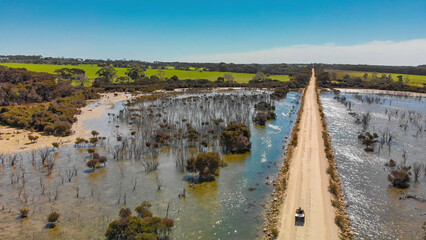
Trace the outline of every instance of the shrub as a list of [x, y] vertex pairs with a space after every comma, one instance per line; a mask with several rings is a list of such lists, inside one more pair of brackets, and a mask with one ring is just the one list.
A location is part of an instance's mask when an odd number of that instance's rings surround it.
[[295, 147], [297, 146], [298, 142], [298, 134], [294, 134], [291, 141], [291, 145]]
[[253, 121], [256, 125], [265, 126], [265, 124], [267, 120], [267, 114], [264, 112], [257, 112], [257, 113], [253, 119]]
[[250, 136], [250, 131], [247, 125], [240, 123], [232, 122], [228, 124], [225, 130], [222, 134], [221, 139], [221, 144], [223, 148], [224, 153], [244, 153], [250, 151], [251, 147]]
[[396, 166], [396, 162], [392, 159], [391, 158], [389, 162], [384, 165], [392, 168]]
[[335, 218], [335, 222], [337, 226], [341, 229], [343, 229], [345, 224], [345, 221], [344, 217], [340, 215], [336, 215]]
[[49, 225], [50, 228], [54, 228], [55, 226], [55, 222], [59, 219], [60, 215], [58, 212], [51, 212], [48, 216], [47, 221], [48, 219]]
[[163, 224], [164, 224], [166, 228], [170, 228], [174, 226], [174, 220], [169, 218], [163, 218]]
[[98, 159], [99, 161], [100, 157], [99, 153], [95, 153], [97, 152], [93, 153], [93, 159]]
[[90, 138], [90, 143], [91, 143], [96, 146], [97, 142], [98, 144], [99, 139], [96, 137], [92, 137], [94, 138]]
[[21, 208], [23, 209], [19, 209], [21, 218], [26, 218], [28, 216], [29, 210], [26, 208]]
[[330, 193], [332, 193], [332, 194], [337, 196], [338, 192], [338, 186], [335, 182], [330, 180], [329, 189]]
[[94, 170], [96, 166], [98, 163], [99, 162], [95, 159], [90, 159], [86, 164], [86, 166]]
[[151, 217], [153, 216], [152, 212], [147, 209], [146, 207], [141, 206], [137, 206], [135, 209], [135, 210], [138, 214], [139, 217], [143, 218], [147, 217]]
[[271, 110], [267, 112], [267, 120], [272, 120], [276, 119], [276, 113], [273, 111]]
[[161, 144], [168, 140], [169, 138], [170, 140], [170, 135], [167, 133], [163, 131], [159, 130], [156, 130], [154, 134], [154, 138], [157, 143]]
[[332, 206], [336, 208], [340, 208], [341, 206], [341, 204], [339, 200], [335, 199], [333, 199], [332, 201], [331, 199], [332, 205]]
[[128, 208], [122, 208], [121, 210], [120, 208], [119, 215], [122, 219], [123, 218], [130, 217], [132, 213], [130, 209]]
[[[121, 209], [119, 214], [120, 218], [119, 220], [115, 220], [109, 224], [105, 234], [107, 240], [112, 240], [121, 239], [150, 240], [158, 240], [161, 236], [165, 236], [167, 231], [173, 226], [174, 222], [173, 220], [167, 218], [163, 219], [156, 217], [152, 216], [152, 213], [144, 217], [131, 216], [131, 211], [127, 208]], [[148, 202], [144, 201], [141, 205], [136, 208], [137, 213], [141, 209], [146, 209], [152, 205]], [[164, 239], [168, 239], [167, 237]]]
[[83, 138], [76, 138], [75, 144], [78, 145], [82, 144], [87, 142], [88, 141]]
[[188, 172], [194, 172], [199, 174], [199, 181], [201, 182], [209, 180], [214, 180], [214, 179], [213, 175], [217, 173], [216, 172], [219, 166], [220, 158], [219, 154], [216, 152], [210, 152], [206, 153], [202, 153], [198, 154], [196, 158], [191, 158], [187, 160], [187, 164], [186, 168]]
[[106, 156], [100, 156], [98, 160], [101, 165], [102, 163], [105, 167], [107, 160]]
[[277, 228], [275, 228], [271, 230], [272, 235], [274, 238], [278, 237], [279, 231]]
[[400, 170], [393, 170], [388, 176], [388, 181], [390, 181], [394, 187], [401, 188], [408, 188], [410, 184], [406, 183], [410, 180], [409, 175], [406, 171]]
[[28, 139], [29, 139], [31, 143], [33, 143], [37, 142], [37, 141], [39, 137], [40, 136], [34, 136], [30, 134], [29, 136], [28, 134]]
[[329, 174], [331, 179], [335, 180], [336, 176], [335, 172], [332, 167], [328, 167], [327, 169], [327, 173]]

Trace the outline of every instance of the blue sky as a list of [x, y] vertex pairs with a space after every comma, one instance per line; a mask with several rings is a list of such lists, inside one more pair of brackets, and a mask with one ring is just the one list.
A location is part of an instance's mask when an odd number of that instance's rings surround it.
[[[426, 39], [426, 1], [417, 0], [377, 1], [354, 0], [350, 1], [339, 0], [317, 1], [296, 0], [290, 1], [267, 0], [261, 1], [241, 1], [237, 0], [217, 1], [173, 1], [163, 0], [141, 1], [82, 1], [78, 0], [70, 1], [57, 0], [53, 1], [40, 1], [0, 0], [0, 54], [34, 54], [46, 56], [61, 56], [68, 57], [155, 60], [209, 60], [211, 56], [219, 56], [291, 47], [298, 45], [322, 46], [326, 45], [345, 46], [361, 45], [375, 41], [403, 42], [415, 39]], [[291, 62], [298, 59], [284, 57], [275, 61]], [[244, 59], [232, 59], [236, 62], [244, 62]], [[423, 42], [418, 46], [425, 46]]]

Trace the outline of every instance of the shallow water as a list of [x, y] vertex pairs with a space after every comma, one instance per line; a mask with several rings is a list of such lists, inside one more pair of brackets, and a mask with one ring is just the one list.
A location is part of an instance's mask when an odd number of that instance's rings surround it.
[[[321, 100], [328, 124], [328, 128], [331, 138], [337, 166], [342, 183], [346, 201], [348, 204], [347, 211], [350, 218], [356, 239], [422, 239], [424, 232], [421, 226], [426, 219], [426, 204], [412, 199], [399, 200], [399, 197], [410, 194], [426, 197], [426, 179], [422, 174], [419, 178], [419, 182], [414, 182], [412, 174], [409, 189], [402, 190], [391, 187], [387, 180], [387, 176], [390, 170], [383, 165], [391, 159], [395, 160], [399, 165], [403, 160], [401, 150], [406, 149], [408, 154], [407, 165], [411, 165], [415, 162], [426, 164], [426, 134], [424, 130], [419, 133], [414, 121], [410, 122], [407, 117], [403, 117], [404, 111], [408, 117], [408, 111], [412, 111], [419, 115], [417, 122], [425, 127], [426, 107], [426, 98], [401, 97], [388, 95], [366, 94], [340, 94], [340, 97], [345, 97], [352, 105], [352, 112], [361, 113], [371, 112], [371, 121], [367, 131], [376, 132], [379, 136], [388, 129], [394, 137], [390, 148], [385, 144], [378, 153], [380, 143], [376, 145], [374, 153], [368, 153], [364, 151], [365, 146], [361, 145], [357, 138], [362, 129], [361, 125], [355, 124], [355, 118], [348, 114], [350, 112], [346, 106], [334, 99], [334, 93], [321, 93]], [[399, 125], [408, 119], [408, 126], [406, 131]], [[366, 97], [378, 99], [370, 104], [364, 101]], [[392, 113], [391, 120], [387, 117]]]
[[[112, 157], [113, 150], [118, 143], [114, 137], [120, 132], [128, 134], [132, 127], [125, 122], [113, 119], [112, 115], [86, 121], [85, 126], [89, 129], [93, 129], [108, 138], [97, 146], [99, 154], [109, 156], [106, 168], [98, 168], [92, 173], [88, 173], [85, 163], [90, 156], [85, 149], [77, 149], [73, 146], [67, 146], [59, 149], [56, 154], [56, 164], [53, 173], [48, 177], [45, 168], [33, 167], [29, 154], [22, 154], [22, 160], [14, 168], [8, 165], [0, 167], [0, 212], [0, 238], [11, 239], [103, 239], [108, 223], [117, 218], [119, 209], [125, 205], [132, 210], [144, 200], [150, 201], [153, 205], [151, 209], [155, 216], [165, 217], [168, 204], [170, 204], [168, 216], [176, 221], [170, 239], [255, 239], [264, 222], [264, 204], [272, 192], [273, 186], [269, 183], [276, 175], [280, 168], [283, 158], [283, 148], [286, 144], [285, 138], [290, 134], [299, 104], [300, 93], [290, 92], [286, 99], [275, 101], [277, 119], [267, 123], [267, 127], [254, 127], [250, 120], [254, 110], [249, 111], [245, 121], [250, 124], [252, 148], [251, 153], [239, 155], [227, 155], [223, 157], [228, 165], [221, 169], [216, 181], [192, 186], [183, 180], [188, 174], [177, 170], [174, 162], [176, 152], [170, 147], [164, 147], [158, 155], [159, 167], [155, 172], [146, 173], [142, 161], [131, 159], [115, 162]], [[179, 109], [187, 111], [188, 119], [194, 126], [198, 126], [202, 116], [209, 117], [196, 105], [191, 107]], [[45, 229], [47, 215], [53, 210], [60, 212], [61, 216], [55, 229]], [[124, 103], [117, 103], [107, 113], [118, 115], [125, 108]], [[19, 208], [27, 207], [30, 211], [28, 219], [19, 219]], [[65, 171], [76, 168], [78, 175], [68, 182]], [[234, 94], [238, 99], [253, 92], [236, 91], [225, 94]], [[222, 115], [221, 111], [227, 111], [224, 104], [216, 106], [216, 116]], [[167, 112], [169, 121], [181, 118], [178, 113]], [[12, 184], [22, 173], [22, 168], [25, 172], [25, 188], [21, 178], [17, 183]], [[248, 101], [239, 107], [252, 109], [254, 101]], [[230, 113], [230, 119], [245, 117], [235, 111]], [[186, 198], [179, 200], [178, 195], [186, 187]], [[41, 194], [40, 180], [47, 186], [44, 194]], [[133, 190], [134, 179], [138, 182]], [[249, 187], [257, 188], [250, 192]], [[214, 143], [209, 149], [217, 147]], [[162, 188], [158, 192], [158, 184]]]

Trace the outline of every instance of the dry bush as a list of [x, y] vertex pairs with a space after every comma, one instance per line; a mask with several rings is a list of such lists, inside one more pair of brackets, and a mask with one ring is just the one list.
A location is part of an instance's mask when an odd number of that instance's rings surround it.
[[21, 218], [26, 218], [28, 216], [29, 210], [26, 208], [21, 208], [23, 209], [19, 209]]
[[48, 216], [48, 218], [47, 219], [50, 224], [53, 224], [54, 227], [54, 223], [59, 219], [60, 215], [60, 213], [56, 212], [51, 212]]

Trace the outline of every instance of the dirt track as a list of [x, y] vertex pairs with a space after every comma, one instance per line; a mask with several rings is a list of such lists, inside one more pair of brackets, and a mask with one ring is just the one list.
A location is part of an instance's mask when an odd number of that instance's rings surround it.
[[[315, 82], [314, 71], [312, 71], [312, 76], [305, 96], [303, 112], [301, 117], [300, 130], [298, 136], [298, 144], [294, 152], [290, 165], [288, 185], [284, 202], [281, 209], [280, 226], [278, 239], [328, 239], [326, 240], [338, 239], [338, 230], [334, 220], [334, 209], [331, 204], [331, 196], [328, 191], [329, 177], [326, 172], [328, 164], [325, 154], [322, 136], [322, 126], [317, 101], [317, 94], [315, 90]], [[306, 218], [304, 225], [299, 224], [295, 225], [295, 211], [299, 206], [305, 210]]]

